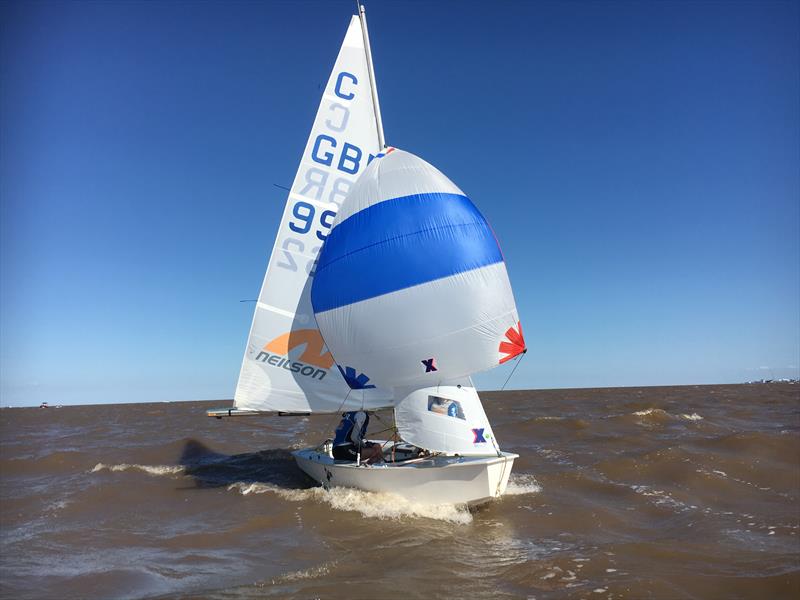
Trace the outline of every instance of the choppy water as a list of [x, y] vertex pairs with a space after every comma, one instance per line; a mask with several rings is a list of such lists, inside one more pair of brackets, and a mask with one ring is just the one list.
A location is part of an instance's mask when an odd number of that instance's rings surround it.
[[777, 384], [488, 393], [481, 395], [503, 449], [520, 453], [507, 496], [473, 513], [460, 506], [419, 507], [391, 496], [317, 487], [296, 468], [289, 450], [323, 440], [336, 425], [331, 417], [216, 420], [204, 417], [208, 402], [0, 410], [0, 594], [6, 598], [138, 598], [155, 596], [228, 599], [272, 597], [325, 598], [800, 598], [800, 386]]

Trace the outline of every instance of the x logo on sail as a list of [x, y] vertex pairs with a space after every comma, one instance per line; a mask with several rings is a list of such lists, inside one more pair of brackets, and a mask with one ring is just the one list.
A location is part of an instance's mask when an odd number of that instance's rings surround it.
[[435, 360], [434, 358], [431, 358], [423, 360], [420, 362], [425, 366], [426, 370], [425, 373], [436, 371], [438, 370], [436, 366], [435, 365]]
[[486, 438], [485, 440], [484, 434], [485, 428], [473, 428], [472, 431], [474, 435], [474, 439], [473, 444], [481, 443], [486, 443]]

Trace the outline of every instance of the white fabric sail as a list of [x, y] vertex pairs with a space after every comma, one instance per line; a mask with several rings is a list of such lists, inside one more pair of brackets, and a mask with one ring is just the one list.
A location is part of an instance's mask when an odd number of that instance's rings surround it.
[[412, 391], [395, 405], [395, 415], [396, 425], [402, 439], [417, 446], [433, 451], [468, 456], [481, 456], [495, 453], [499, 451], [492, 429], [472, 382], [467, 378], [462, 385], [451, 384], [424, 388]]
[[353, 187], [341, 209], [321, 253], [312, 288], [311, 298], [317, 323], [336, 361], [367, 376], [380, 387], [421, 388], [464, 377], [501, 364], [525, 351], [521, 328], [502, 253], [490, 227], [470, 199], [443, 174], [420, 158], [397, 149], [388, 149], [385, 156], [372, 162]]
[[278, 233], [258, 299], [235, 394], [234, 405], [238, 410], [290, 412], [332, 412], [362, 407], [375, 408], [390, 405], [391, 393], [377, 390], [360, 371], [338, 368], [316, 325], [309, 295], [318, 253], [329, 233], [339, 208], [354, 182], [380, 150], [366, 55], [359, 17], [353, 16], [322, 98], [300, 165], [290, 191]]

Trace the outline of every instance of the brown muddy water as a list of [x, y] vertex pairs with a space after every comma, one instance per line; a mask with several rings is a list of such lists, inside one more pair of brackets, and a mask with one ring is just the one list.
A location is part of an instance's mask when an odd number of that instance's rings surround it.
[[203, 411], [220, 403], [176, 403], [0, 410], [0, 594], [5, 598], [139, 598], [150, 597], [234, 599], [266, 598], [800, 598], [800, 385], [772, 384], [483, 393], [484, 403], [502, 448], [519, 453], [507, 496], [473, 512], [458, 506], [420, 507], [393, 497], [340, 489], [322, 490], [296, 468], [289, 451], [328, 438], [336, 423], [332, 417], [208, 419]]

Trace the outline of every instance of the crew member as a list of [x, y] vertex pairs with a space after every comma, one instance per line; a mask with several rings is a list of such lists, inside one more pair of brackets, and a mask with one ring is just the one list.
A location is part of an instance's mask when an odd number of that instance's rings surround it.
[[333, 445], [333, 457], [337, 460], [344, 460], [355, 461], [360, 450], [361, 463], [371, 464], [383, 460], [381, 444], [364, 441], [369, 421], [369, 415], [364, 411], [350, 411], [344, 413], [341, 421], [336, 429]]

